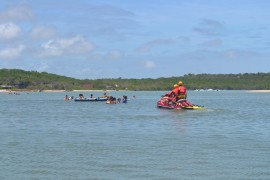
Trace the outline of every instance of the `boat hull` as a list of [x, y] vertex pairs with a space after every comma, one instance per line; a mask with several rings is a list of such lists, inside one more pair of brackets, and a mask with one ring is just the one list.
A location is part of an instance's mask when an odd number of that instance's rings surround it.
[[77, 102], [94, 102], [103, 101], [107, 101], [107, 98], [104, 98], [100, 97], [98, 98], [75, 98], [74, 101]]
[[178, 102], [175, 102], [169, 101], [168, 97], [162, 97], [159, 101], [158, 99], [157, 106], [158, 108], [169, 109], [177, 109], [194, 110], [201, 110], [205, 109], [205, 107], [197, 105], [193, 105], [188, 103], [187, 102], [186, 100], [182, 100]]

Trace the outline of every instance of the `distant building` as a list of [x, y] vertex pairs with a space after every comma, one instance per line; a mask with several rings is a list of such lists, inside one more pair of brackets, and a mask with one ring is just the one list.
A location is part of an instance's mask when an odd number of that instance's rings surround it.
[[11, 85], [2, 85], [0, 86], [2, 90], [3, 89], [13, 89], [11, 88], [24, 89], [26, 87], [24, 83], [20, 82], [21, 83], [15, 83]]
[[14, 86], [6, 85], [1, 85], [1, 89], [12, 89], [13, 87]]
[[22, 89], [26, 87], [24, 83], [20, 82], [21, 83], [13, 84], [14, 88], [15, 87], [19, 89]]

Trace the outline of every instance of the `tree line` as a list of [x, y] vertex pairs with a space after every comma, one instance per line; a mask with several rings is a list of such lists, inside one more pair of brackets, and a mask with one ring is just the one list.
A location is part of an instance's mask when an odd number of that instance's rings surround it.
[[108, 89], [119, 90], [171, 90], [174, 84], [181, 80], [187, 88], [191, 90], [200, 89], [208, 89], [231, 90], [270, 90], [270, 73], [251, 73], [229, 74], [187, 74], [183, 76], [165, 77], [155, 78], [157, 79], [147, 78], [138, 79], [132, 78], [128, 79], [120, 78], [94, 79], [78, 79], [59, 75], [45, 72], [28, 71], [17, 69], [0, 69], [0, 88], [22, 89], [29, 90], [104, 90]]

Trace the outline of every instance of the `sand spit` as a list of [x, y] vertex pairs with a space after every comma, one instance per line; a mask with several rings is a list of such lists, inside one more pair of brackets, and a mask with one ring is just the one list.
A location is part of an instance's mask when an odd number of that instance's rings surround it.
[[270, 93], [270, 90], [248, 90], [248, 92], [252, 92], [265, 93]]

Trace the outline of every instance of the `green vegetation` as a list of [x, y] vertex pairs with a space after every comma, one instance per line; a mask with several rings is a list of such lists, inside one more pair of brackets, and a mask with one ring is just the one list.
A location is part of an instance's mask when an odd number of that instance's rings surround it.
[[100, 90], [111, 89], [121, 90], [125, 89], [130, 90], [171, 90], [174, 84], [181, 80], [188, 89], [211, 89], [234, 90], [270, 90], [270, 73], [255, 73], [233, 74], [188, 74], [184, 76], [152, 79], [151, 78], [137, 79], [124, 79], [120, 78], [114, 79], [101, 79], [91, 80], [87, 79], [83, 80], [58, 75], [45, 72], [27, 71], [15, 69], [0, 69], [0, 87], [3, 88], [22, 89], [31, 90], [80, 90], [87, 89], [91, 90], [102, 89]]

